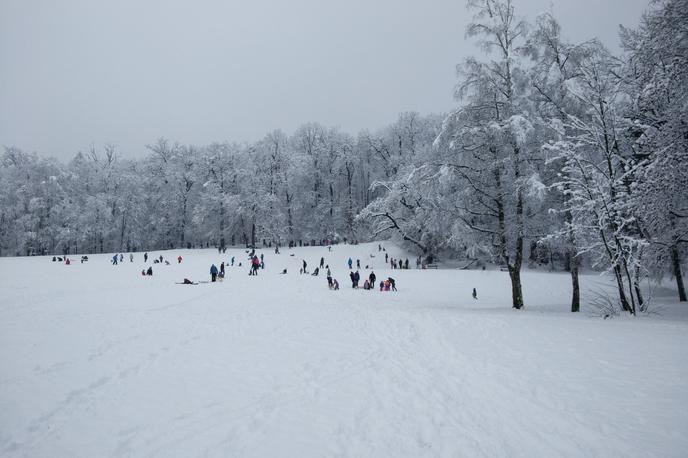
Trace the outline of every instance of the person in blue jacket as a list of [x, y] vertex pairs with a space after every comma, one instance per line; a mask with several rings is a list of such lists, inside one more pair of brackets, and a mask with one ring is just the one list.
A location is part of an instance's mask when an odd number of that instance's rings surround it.
[[353, 262], [351, 258], [349, 258], [348, 260], [348, 264], [350, 271], [352, 268], [352, 266]]
[[211, 280], [213, 282], [215, 282], [217, 277], [218, 271], [217, 267], [213, 264], [212, 264], [210, 268]]

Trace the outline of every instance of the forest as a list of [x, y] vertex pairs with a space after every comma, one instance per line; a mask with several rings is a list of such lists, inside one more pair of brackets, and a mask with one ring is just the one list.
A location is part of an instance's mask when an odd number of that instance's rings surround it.
[[637, 26], [620, 28], [621, 52], [617, 56], [595, 39], [577, 43], [568, 42], [555, 16], [542, 14], [530, 22], [521, 18], [510, 0], [468, 0], [473, 19], [465, 35], [476, 44], [476, 54], [457, 65], [456, 110], [441, 114], [402, 113], [388, 126], [352, 134], [313, 122], [303, 125], [290, 134], [276, 129], [254, 143], [222, 142], [191, 146], [163, 138], [153, 139], [144, 158], [128, 159], [113, 145], [92, 146], [66, 163], [12, 146], [5, 147], [0, 167], [0, 256], [119, 252], [195, 247], [301, 245], [393, 239], [428, 259], [459, 259], [467, 266], [497, 265], [509, 273], [514, 308], [524, 307], [520, 276], [523, 267], [565, 270], [572, 275], [571, 311], [580, 310], [578, 271], [583, 268], [609, 272], [617, 287], [619, 308], [634, 315], [648, 307], [642, 282], [669, 279], [676, 284], [680, 301], [686, 301], [682, 269], [687, 255], [688, 230], [688, 0], [653, 1]]

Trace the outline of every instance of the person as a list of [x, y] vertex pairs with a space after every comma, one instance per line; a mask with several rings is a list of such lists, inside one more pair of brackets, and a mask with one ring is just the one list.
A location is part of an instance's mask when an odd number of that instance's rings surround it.
[[146, 272], [147, 277], [148, 276], [152, 276], [153, 275], [153, 271], [152, 266], [149, 266], [149, 267]]
[[215, 282], [218, 273], [218, 269], [217, 268], [213, 263], [210, 268], [211, 280], [211, 282]]
[[146, 263], [148, 258], [148, 253], [146, 253], [148, 252], [144, 253], [144, 263]]
[[65, 257], [65, 263], [66, 265], [70, 265], [71, 263], [70, 259], [67, 257]]
[[232, 256], [231, 261], [231, 266], [234, 266], [235, 258], [236, 257]]
[[308, 273], [307, 268], [307, 263], [304, 259], [303, 262], [303, 271], [306, 275]]
[[275, 250], [275, 254], [280, 254], [279, 250], [279, 246], [277, 245], [276, 244]]
[[133, 263], [133, 258], [134, 260], [133, 253], [130, 253], [129, 259], [130, 257], [130, 263]]
[[170, 265], [169, 261], [167, 260], [164, 261], [165, 265]]
[[421, 260], [420, 255], [416, 260], [416, 265], [417, 269], [420, 269], [421, 264]]
[[260, 257], [261, 263], [263, 261], [264, 257], [265, 256], [261, 253]]
[[384, 287], [384, 281], [381, 281], [379, 285], [380, 291], [383, 291]]
[[147, 275], [146, 274], [146, 270], [144, 269], [142, 269], [141, 274], [143, 276]]
[[380, 244], [378, 244], [378, 250], [379, 252], [382, 251], [382, 248]]
[[405, 267], [404, 267], [407, 271], [409, 268], [409, 260], [407, 257], [405, 261]]
[[335, 290], [339, 290], [339, 284], [337, 280], [335, 279], [333, 279], [333, 289]]
[[163, 257], [161, 254], [159, 258], [160, 262], [161, 264], [163, 261]]
[[[331, 251], [332, 248], [330, 244], [328, 247], [328, 252], [332, 252]], [[336, 289], [338, 289], [337, 287]]]
[[192, 284], [194, 283], [190, 280], [186, 278], [183, 279], [183, 284]]
[[115, 254], [112, 259], [112, 261], [113, 265], [117, 265], [118, 263], [118, 256], [119, 255]]
[[353, 271], [350, 272], [350, 277], [352, 284], [352, 288], [356, 288], [356, 286], [355, 275]]
[[363, 288], [365, 290], [370, 290], [370, 283], [368, 279], [366, 279], [364, 283]]
[[225, 275], [224, 271], [222, 271], [218, 273], [217, 280], [219, 281], [223, 281], [225, 276]]
[[388, 280], [392, 291], [397, 291], [395, 284], [395, 280], [391, 277], [389, 277]]
[[287, 269], [286, 268], [280, 273], [283, 274], [287, 274]]
[[52, 262], [56, 262], [56, 258], [54, 255], [52, 258]]
[[319, 267], [322, 268], [324, 267], [324, 257], [321, 257], [320, 263]]
[[182, 262], [182, 257], [180, 254], [177, 259], [179, 264]]
[[372, 270], [369, 276], [369, 279], [371, 287], [371, 290], [374, 285], [375, 285], [376, 277], [375, 273]]
[[327, 280], [329, 289], [332, 289], [333, 287], [333, 282], [332, 278], [328, 273]]
[[477, 300], [477, 293], [476, 288], [473, 288], [472, 295], [473, 299], [476, 300]]
[[348, 266], [351, 271], [353, 263], [353, 262], [351, 258], [349, 258], [348, 261]]
[[120, 262], [123, 262], [124, 257], [123, 254], [120, 254]]
[[312, 276], [318, 276], [319, 274], [319, 269], [321, 268], [317, 267], [316, 268], [313, 273]]
[[220, 268], [220, 272], [224, 278], [225, 270], [225, 264], [226, 263], [222, 262]]
[[385, 265], [388, 261], [388, 253], [385, 253]]
[[327, 270], [327, 276], [330, 277], [331, 275], [331, 271], [329, 267], [329, 266], [330, 265], [326, 266]]
[[357, 259], [356, 261], [357, 269], [360, 269], [360, 259]]

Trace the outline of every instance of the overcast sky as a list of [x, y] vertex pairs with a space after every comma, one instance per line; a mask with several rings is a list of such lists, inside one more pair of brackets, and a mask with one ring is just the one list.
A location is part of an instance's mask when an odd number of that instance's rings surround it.
[[[289, 133], [304, 122], [315, 121], [354, 133], [363, 128], [376, 129], [394, 121], [400, 111], [443, 112], [457, 106], [451, 95], [456, 81], [454, 66], [477, 49], [463, 35], [470, 15], [463, 0], [351, 0], [341, 1], [309, 0], [188, 0], [109, 0], [0, 0], [0, 146], [14, 146], [67, 160], [91, 144], [115, 143], [123, 155], [131, 158], [145, 153], [144, 145], [161, 136], [184, 143], [205, 144], [215, 141], [254, 141], [276, 127]], [[540, 11], [553, 11], [563, 25], [566, 37], [574, 41], [597, 36], [612, 49], [618, 49], [618, 24], [635, 26], [648, 0], [514, 0], [519, 13], [530, 20]]]

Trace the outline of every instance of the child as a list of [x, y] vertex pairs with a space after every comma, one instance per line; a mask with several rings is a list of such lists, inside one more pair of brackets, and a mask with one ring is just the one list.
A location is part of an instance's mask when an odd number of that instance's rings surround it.
[[335, 279], [333, 280], [334, 290], [339, 290], [339, 284], [337, 280]]

